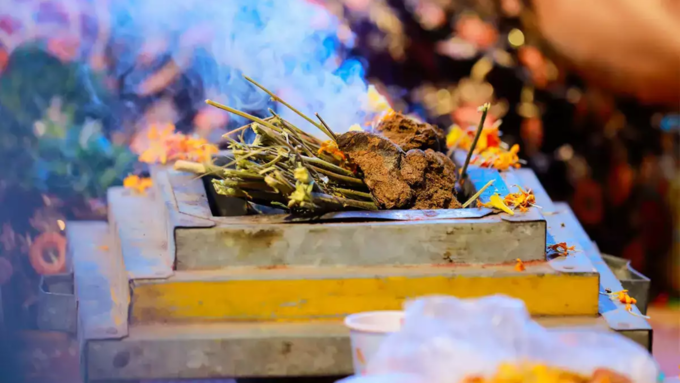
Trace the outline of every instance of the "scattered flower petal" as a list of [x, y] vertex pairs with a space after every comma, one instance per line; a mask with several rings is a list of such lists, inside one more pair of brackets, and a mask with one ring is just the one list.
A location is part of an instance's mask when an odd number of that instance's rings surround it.
[[134, 191], [138, 194], [145, 194], [148, 189], [153, 186], [153, 181], [149, 178], [144, 177], [140, 177], [136, 175], [130, 175], [124, 179], [123, 184], [124, 188], [130, 189]]
[[575, 246], [568, 246], [565, 242], [561, 242], [548, 246], [547, 247], [548, 252], [556, 253], [557, 256], [565, 256], [569, 255], [569, 252], [575, 252]]
[[510, 215], [514, 215], [514, 212], [505, 204], [503, 199], [497, 194], [495, 194], [490, 197], [490, 201], [486, 203], [482, 203], [481, 201], [477, 200], [477, 207], [485, 207], [493, 209], [500, 210]]

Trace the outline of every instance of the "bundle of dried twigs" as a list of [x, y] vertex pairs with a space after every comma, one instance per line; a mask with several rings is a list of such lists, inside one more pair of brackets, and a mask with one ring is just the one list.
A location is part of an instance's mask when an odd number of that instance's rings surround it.
[[[350, 162], [338, 148], [335, 134], [317, 113], [318, 122], [308, 117], [250, 78], [244, 77], [249, 81], [269, 94], [272, 99], [281, 103], [299, 115], [329, 137], [328, 141], [323, 141], [305, 132], [270, 109], [271, 116], [263, 119], [209, 100], [208, 104], [248, 119], [253, 122], [225, 135], [231, 150], [230, 162], [224, 166], [205, 165], [206, 172], [218, 177], [212, 181], [217, 194], [247, 199], [254, 202], [298, 212], [320, 213], [343, 210], [378, 210], [368, 189]], [[248, 127], [257, 134], [253, 142], [247, 143], [243, 134]], [[237, 138], [232, 137], [237, 133], [241, 133]]]

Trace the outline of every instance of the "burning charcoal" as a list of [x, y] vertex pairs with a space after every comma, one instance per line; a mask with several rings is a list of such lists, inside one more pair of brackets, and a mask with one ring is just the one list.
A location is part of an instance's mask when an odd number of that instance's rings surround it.
[[338, 137], [338, 147], [349, 156], [363, 174], [364, 181], [371, 192], [379, 208], [389, 209], [396, 208], [406, 208], [411, 201], [414, 195], [409, 185], [401, 176], [400, 169], [404, 153], [399, 147], [387, 139], [367, 132], [348, 132]]
[[[461, 206], [454, 193], [456, 180], [455, 166], [451, 160], [443, 154], [429, 149], [424, 151], [413, 149], [406, 154], [405, 160], [402, 166], [402, 175], [408, 181], [415, 193], [415, 199], [413, 202], [413, 209], [419, 209], [460, 208]], [[420, 175], [420, 179], [416, 180], [416, 175]], [[413, 168], [417, 172], [408, 171]]]
[[375, 132], [382, 135], [401, 147], [406, 152], [412, 149], [420, 149], [422, 150], [431, 149], [438, 151], [443, 150], [445, 143], [445, 135], [443, 131], [436, 126], [425, 123], [420, 123], [400, 113], [394, 113], [383, 118], [375, 128]]
[[338, 140], [339, 147], [362, 171], [364, 180], [380, 208], [389, 209], [396, 208], [407, 209], [411, 208], [418, 209], [455, 208], [461, 207], [454, 194], [456, 180], [455, 167], [451, 160], [443, 154], [429, 149], [425, 151], [414, 149], [405, 154], [397, 145], [382, 137], [371, 133], [361, 132], [350, 132], [340, 136]]

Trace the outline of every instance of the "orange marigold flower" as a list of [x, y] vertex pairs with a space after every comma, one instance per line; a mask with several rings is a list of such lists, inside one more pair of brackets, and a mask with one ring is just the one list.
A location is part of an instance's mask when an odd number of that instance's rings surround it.
[[527, 212], [528, 208], [535, 205], [535, 197], [531, 189], [524, 190], [520, 186], [516, 185], [520, 192], [517, 193], [511, 193], [506, 196], [504, 200], [506, 204], [514, 209], [518, 209], [522, 212]]
[[[472, 144], [476, 132], [476, 128], [462, 129], [458, 125], [454, 125], [447, 134], [446, 141], [447, 147], [456, 147], [460, 149], [468, 151]], [[497, 127], [485, 127], [482, 132], [475, 148], [475, 153], [481, 153], [490, 148], [499, 148], [501, 142], [499, 128]]]
[[518, 271], [524, 271], [526, 270], [523, 262], [518, 258], [517, 260], [516, 258], [515, 270]]
[[512, 167], [515, 168], [520, 168], [518, 153], [520, 149], [519, 145], [515, 143], [508, 152], [499, 147], [493, 147], [489, 148], [473, 159], [470, 163], [480, 166], [480, 167], [493, 168], [500, 171], [505, 171]]
[[139, 158], [140, 162], [165, 164], [169, 161], [184, 160], [199, 162], [210, 162], [213, 155], [219, 151], [217, 146], [210, 143], [204, 138], [198, 138], [179, 133], [174, 132], [175, 128], [173, 124], [168, 124], [159, 129], [156, 125], [152, 125], [148, 133], [149, 145], [147, 149], [143, 151]]
[[631, 314], [636, 316], [640, 316], [649, 319], [649, 317], [635, 313], [633, 310], [633, 305], [637, 304], [637, 300], [629, 295], [627, 290], [623, 290], [616, 292], [610, 292], [610, 290], [607, 290], [607, 293], [601, 293], [607, 295], [613, 300], [617, 300], [624, 305], [625, 310]]
[[150, 178], [140, 177], [136, 175], [130, 175], [123, 180], [123, 186], [128, 189], [134, 190], [137, 194], [145, 194], [147, 189], [153, 186], [153, 182]]
[[156, 124], [152, 124], [149, 129], [147, 136], [149, 140], [155, 141], [159, 141], [164, 139], [168, 137], [173, 134], [175, 130], [175, 126], [172, 124], [167, 124], [160, 128]]

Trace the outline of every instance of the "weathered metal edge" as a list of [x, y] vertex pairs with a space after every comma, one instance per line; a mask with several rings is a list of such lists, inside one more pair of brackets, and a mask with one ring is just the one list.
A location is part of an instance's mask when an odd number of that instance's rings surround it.
[[[296, 222], [304, 223], [308, 222], [312, 223], [318, 220], [333, 223], [336, 215], [339, 219], [348, 218], [360, 218], [390, 221], [407, 221], [411, 215], [419, 215], [415, 220], [419, 221], [445, 219], [468, 219], [483, 218], [492, 212], [487, 209], [458, 209], [453, 211], [462, 211], [466, 212], [460, 217], [438, 217], [436, 212], [451, 212], [447, 210], [429, 210], [425, 211], [413, 210], [394, 210], [373, 212], [369, 211], [332, 213], [320, 217], [291, 219], [288, 214], [274, 215], [258, 215], [231, 217], [214, 217], [207, 201], [207, 196], [203, 182], [192, 174], [179, 172], [171, 169], [165, 169], [157, 172], [154, 176], [158, 178], [163, 190], [169, 189], [170, 193], [166, 191], [164, 195], [168, 210], [175, 210], [181, 214], [198, 219], [193, 226], [198, 227], [210, 227], [208, 221], [218, 224], [228, 224], [265, 223], [274, 224]], [[512, 216], [505, 214], [499, 214], [503, 219], [512, 222], [531, 222], [543, 220], [539, 213], [529, 213]], [[176, 204], [173, 209], [171, 203]], [[479, 187], [484, 185], [475, 185]]]
[[[215, 226], [219, 229], [227, 232], [235, 230], [240, 227], [247, 231], [266, 232], [291, 226], [276, 222], [272, 222], [272, 217], [247, 216], [243, 217], [213, 217], [208, 205], [204, 185], [193, 175], [168, 169], [164, 169], [156, 175], [159, 184], [164, 193], [163, 198], [166, 202], [167, 210], [171, 212], [171, 228], [167, 231], [172, 234], [174, 253], [176, 257], [181, 255], [183, 246], [176, 230], [186, 228], [190, 230]], [[541, 223], [540, 234], [531, 237], [542, 244], [534, 249], [530, 253], [541, 252], [526, 258], [518, 257], [514, 255], [510, 258], [498, 262], [510, 261], [519, 258], [528, 261], [545, 259], [544, 245], [547, 237], [545, 220], [537, 210], [533, 209], [529, 212], [512, 217], [504, 214], [488, 216], [484, 210], [479, 210], [479, 215], [486, 218], [464, 218], [446, 221], [466, 224], [472, 222], [483, 222], [479, 219], [487, 219], [503, 221], [511, 223]], [[187, 269], [219, 267], [219, 262], [215, 261], [202, 266], [197, 264], [183, 262], [182, 267]], [[446, 220], [423, 220], [405, 221], [411, 224], [441, 223]], [[446, 251], [442, 249], [441, 253], [431, 260], [436, 263], [443, 257]], [[378, 225], [391, 225], [390, 220], [372, 224]], [[296, 229], [289, 228], [284, 230], [293, 230], [298, 231], [306, 223], [300, 223]], [[324, 225], [343, 224], [340, 222], [329, 222]], [[195, 255], [195, 249], [185, 250]], [[315, 230], [320, 228], [310, 226], [310, 230]], [[455, 262], [466, 262], [456, 258]], [[399, 263], [407, 264], [411, 262], [403, 261]], [[187, 234], [191, 239], [195, 236]], [[393, 225], [401, 225], [401, 222]], [[418, 264], [423, 262], [414, 262]]]
[[[545, 222], [532, 222], [514, 223], [506, 222], [495, 215], [481, 219], [467, 220], [447, 220], [416, 222], [363, 222], [350, 225], [341, 223], [288, 225], [282, 224], [244, 224], [234, 225], [220, 224], [214, 228], [202, 229], [176, 229], [177, 270], [212, 269], [226, 266], [259, 266], [263, 267], [284, 266], [382, 265], [387, 264], [410, 265], [424, 265], [453, 263], [470, 264], [492, 264], [514, 262], [516, 258], [525, 261], [545, 260]], [[500, 229], [496, 237], [488, 239], [488, 233]], [[411, 240], [403, 242], [395, 241], [407, 234]]]
[[[348, 331], [341, 321], [336, 322], [278, 323], [226, 323], [191, 325], [171, 325], [163, 324], [132, 327], [128, 338], [117, 341], [92, 341], [87, 349], [89, 380], [186, 379], [240, 377], [289, 377], [347, 375], [352, 373], [352, 355]], [[579, 332], [600, 331], [606, 328], [601, 319], [593, 317], [534, 318], [539, 324], [553, 331], [574, 331]]]
[[[38, 306], [37, 325], [40, 330], [65, 332], [75, 334], [77, 331], [77, 303], [74, 288], [73, 273], [66, 274], [46, 275], [40, 277], [38, 296]], [[46, 288], [50, 280], [57, 280], [70, 287], [70, 292], [60, 292], [50, 291]]]
[[644, 345], [651, 350], [652, 341], [651, 337], [652, 333], [652, 329], [649, 323], [642, 315], [636, 306], [631, 307], [635, 316], [625, 310], [625, 305], [604, 295], [606, 290], [613, 291], [618, 291], [623, 290], [621, 283], [603, 260], [597, 248], [584, 231], [570, 207], [565, 203], [556, 203], [555, 205], [566, 226], [570, 229], [576, 232], [574, 238], [578, 241], [593, 265], [600, 274], [600, 312], [605, 318], [612, 329], [625, 333], [639, 331], [648, 331], [648, 343]]
[[209, 205], [205, 189], [200, 178], [196, 178], [195, 174], [180, 172], [170, 168], [157, 168], [153, 175], [156, 184], [166, 208], [175, 227], [212, 227], [216, 224]]
[[547, 214], [555, 212], [556, 210], [553, 202], [538, 179], [535, 173], [529, 169], [524, 168], [520, 169], [513, 169], [507, 172], [500, 173], [507, 186], [509, 185], [508, 189], [512, 189], [512, 187], [516, 185], [525, 189], [531, 189], [535, 196], [537, 205], [541, 206], [541, 212]]
[[78, 304], [78, 336], [84, 341], [95, 339], [118, 339], [128, 335], [128, 314], [130, 299], [130, 293], [127, 275], [121, 254], [110, 247], [111, 243], [108, 226], [105, 222], [92, 221], [68, 222], [69, 249], [74, 260], [74, 281], [75, 293]]
[[[574, 253], [576, 257], [585, 256], [600, 276], [600, 313], [606, 320], [611, 329], [618, 331], [636, 341], [651, 352], [652, 342], [652, 332], [651, 325], [643, 318], [632, 315], [625, 311], [625, 307], [619, 302], [613, 301], [603, 294], [607, 288], [613, 291], [619, 291], [623, 289], [621, 284], [606, 264], [600, 255], [598, 250], [583, 228], [567, 203], [553, 202], [539, 183], [534, 181], [535, 175], [531, 170], [521, 169], [505, 174], [506, 180], [514, 178], [520, 180], [521, 184], [532, 188], [536, 197], [536, 203], [542, 207], [544, 215], [548, 221], [549, 232], [555, 228], [566, 229], [577, 243], [568, 243], [577, 247], [581, 252]], [[639, 310], [635, 307], [636, 314], [640, 314]], [[640, 337], [640, 332], [648, 334]], [[558, 219], [552, 219], [559, 213]]]
[[[162, 223], [156, 217], [163, 214], [157, 207], [153, 190], [144, 195], [139, 195], [121, 187], [112, 187], [107, 192], [109, 206], [108, 219], [113, 250], [121, 254], [124, 261], [126, 271], [130, 278], [165, 278], [173, 274], [174, 256], [167, 250], [169, 242]], [[152, 242], [157, 246], [147, 246]]]
[[180, 207], [173, 188], [168, 172], [173, 170], [166, 167], [155, 166], [152, 170], [152, 177], [154, 182], [154, 186], [158, 193], [158, 197], [157, 201], [163, 214], [164, 222], [163, 221], [164, 228], [163, 229], [167, 244], [167, 253], [171, 260], [174, 269], [176, 268], [177, 260], [176, 229], [184, 227], [193, 228], [207, 228], [214, 227], [216, 224], [212, 221], [180, 212]]
[[651, 280], [633, 268], [630, 261], [622, 258], [600, 253], [601, 256], [605, 262], [614, 273], [616, 276], [615, 268], [618, 266], [623, 266], [630, 273], [631, 278], [622, 279], [617, 276], [623, 288], [628, 290], [630, 295], [636, 298], [637, 302], [636, 305], [641, 312], [646, 315], [648, 305]]
[[347, 332], [340, 323], [332, 326], [311, 323], [303, 324], [280, 325], [272, 323], [245, 325], [224, 323], [211, 325], [191, 326], [156, 325], [133, 328], [129, 338], [119, 341], [103, 341], [91, 342], [87, 347], [89, 381], [101, 380], [177, 379], [225, 378], [242, 377], [291, 377], [341, 375], [350, 374], [352, 370], [351, 349]]

